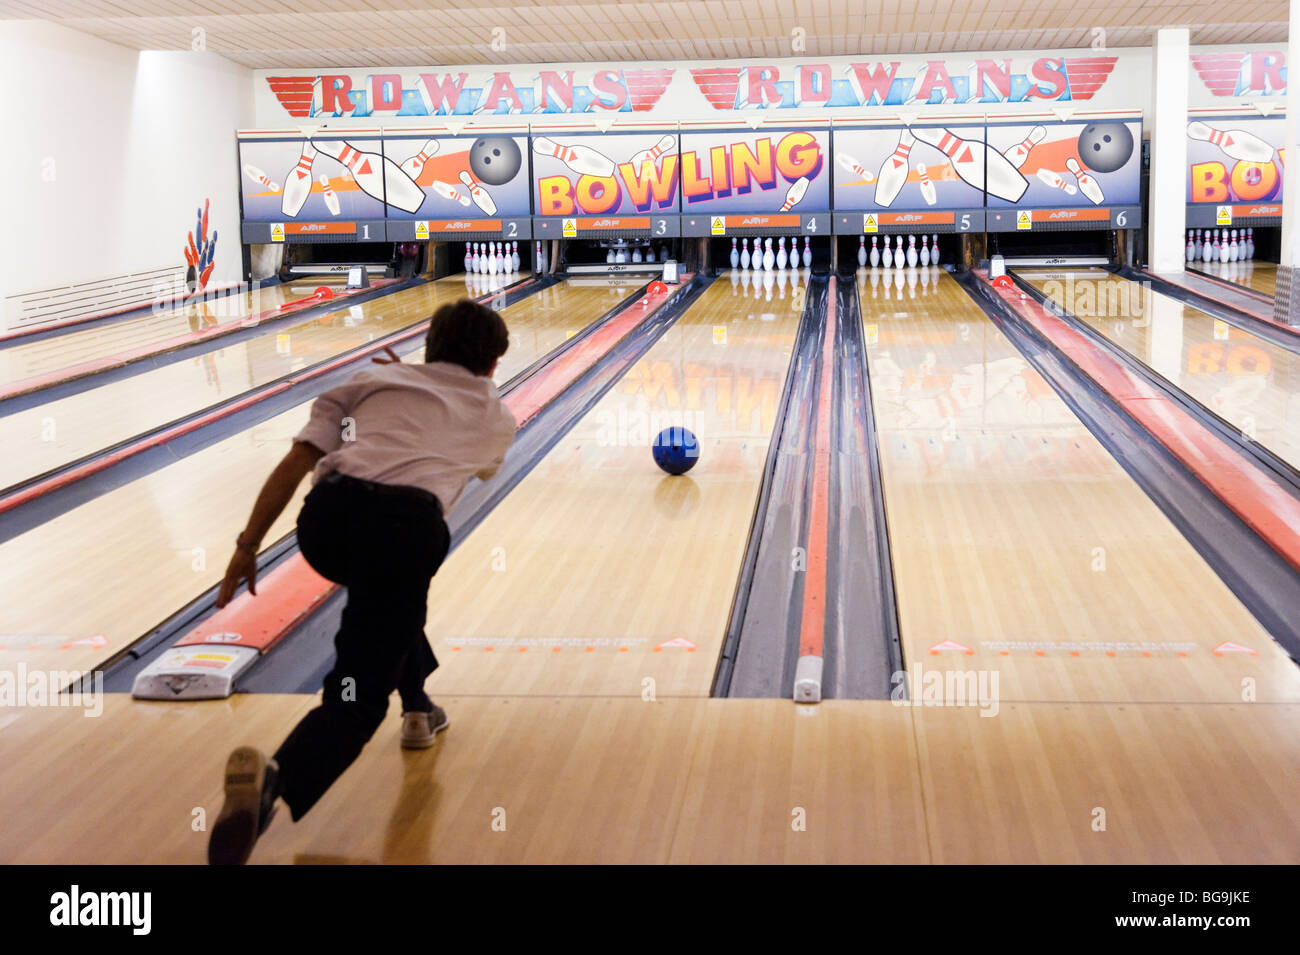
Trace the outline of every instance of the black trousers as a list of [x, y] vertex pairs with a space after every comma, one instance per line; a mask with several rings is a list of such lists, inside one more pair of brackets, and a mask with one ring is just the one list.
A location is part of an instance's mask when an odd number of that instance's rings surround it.
[[347, 601], [335, 640], [337, 659], [324, 681], [322, 704], [306, 715], [276, 752], [281, 791], [295, 821], [302, 817], [356, 758], [383, 720], [392, 691], [399, 690], [404, 711], [430, 711], [433, 705], [422, 686], [438, 665], [424, 632], [428, 585], [449, 550], [450, 536], [436, 497], [416, 489], [391, 487], [359, 481], [336, 473], [319, 481], [306, 498], [296, 526], [303, 558], [322, 576], [347, 588]]

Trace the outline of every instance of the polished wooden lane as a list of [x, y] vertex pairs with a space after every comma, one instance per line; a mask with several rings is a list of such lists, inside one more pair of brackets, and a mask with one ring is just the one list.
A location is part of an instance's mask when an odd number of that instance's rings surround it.
[[1193, 264], [1192, 268], [1221, 279], [1259, 292], [1271, 298], [1276, 296], [1277, 271], [1278, 267], [1277, 263], [1254, 260], [1226, 263], [1214, 262], [1208, 263], [1204, 262]]
[[[898, 707], [886, 701], [826, 701], [814, 708], [782, 700], [490, 697], [444, 697], [452, 725], [429, 751], [399, 751], [397, 705], [359, 759], [300, 824], [281, 812], [255, 850], [253, 863], [653, 863], [660, 862], [1241, 864], [1300, 864], [1300, 805], [1294, 771], [1300, 752], [1294, 728], [1300, 708], [1292, 704], [1182, 705], [1005, 704], [990, 718], [973, 708]], [[8, 784], [0, 790], [0, 863], [201, 863], [221, 796], [221, 769], [228, 749], [246, 742], [272, 750], [316, 697], [256, 695], [209, 703], [141, 703], [113, 694], [97, 719], [71, 708], [6, 711], [0, 743]]]
[[[438, 306], [465, 297], [470, 292], [463, 276], [452, 276], [380, 297], [363, 306], [345, 306], [301, 324], [271, 332], [199, 356], [174, 363], [0, 418], [0, 444], [14, 451], [0, 459], [0, 488], [10, 486], [298, 371], [425, 320]], [[504, 380], [581, 329], [621, 294], [594, 287], [562, 289], [553, 286], [536, 293], [541, 297], [511, 318], [512, 348], [503, 359]], [[422, 362], [422, 340], [406, 343], [401, 350]], [[553, 313], [561, 307], [572, 310], [569, 319]]]
[[200, 331], [212, 325], [235, 323], [252, 316], [277, 310], [286, 303], [310, 296], [318, 287], [327, 286], [339, 290], [346, 282], [346, 276], [315, 276], [213, 298], [201, 304], [167, 308], [135, 317], [0, 349], [0, 385], [52, 372], [113, 354]]
[[1077, 271], [1021, 270], [1017, 273], [1055, 300], [1104, 337], [1137, 358], [1142, 364], [1296, 468], [1300, 468], [1300, 354], [1214, 317], [1201, 310], [1145, 286], [1098, 269]]
[[859, 275], [902, 642], [915, 694], [924, 692], [924, 670], [961, 672], [965, 681], [985, 680], [1006, 701], [1213, 701], [1300, 700], [1300, 672], [1167, 518], [953, 280], [945, 274], [923, 294], [902, 303], [871, 298], [867, 276]]
[[[305, 403], [157, 471], [115, 489], [0, 545], [0, 667], [23, 662], [30, 666], [88, 669], [128, 644], [219, 581], [236, 535], [247, 518], [258, 489], [308, 416], [309, 404]], [[509, 359], [497, 372], [501, 381], [541, 356], [534, 349], [549, 349], [617, 303], [626, 288], [583, 288], [571, 291], [561, 285], [542, 298], [528, 297], [502, 312], [509, 326], [517, 332]], [[294, 501], [267, 535], [268, 544], [292, 529], [299, 501], [309, 487], [304, 481]]]
[[[432, 582], [427, 632], [442, 665], [429, 684], [435, 694], [486, 694], [707, 696], [725, 629], [803, 301], [802, 289], [746, 290], [722, 275], [455, 551]], [[684, 424], [701, 439], [701, 462], [685, 476], [668, 477], [654, 465], [649, 445], [659, 429]]]

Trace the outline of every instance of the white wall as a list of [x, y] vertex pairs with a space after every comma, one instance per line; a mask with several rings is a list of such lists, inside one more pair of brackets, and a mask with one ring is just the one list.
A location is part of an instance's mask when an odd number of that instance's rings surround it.
[[0, 150], [0, 173], [6, 189], [0, 244], [0, 296], [174, 265], [184, 266], [185, 234], [193, 228], [196, 206], [211, 198], [211, 227], [221, 232], [212, 283], [238, 282], [241, 270], [238, 219], [238, 176], [233, 131], [253, 120], [252, 72], [209, 52], [137, 52], [57, 25], [23, 21], [0, 22], [0, 89], [6, 90], [5, 149]]

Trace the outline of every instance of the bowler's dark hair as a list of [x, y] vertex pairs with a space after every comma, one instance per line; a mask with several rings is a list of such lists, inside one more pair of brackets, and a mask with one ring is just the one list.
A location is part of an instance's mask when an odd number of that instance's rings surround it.
[[434, 314], [426, 339], [425, 362], [452, 362], [477, 375], [488, 375], [495, 361], [506, 352], [509, 342], [508, 330], [504, 321], [496, 311], [483, 305], [466, 299], [440, 307]]

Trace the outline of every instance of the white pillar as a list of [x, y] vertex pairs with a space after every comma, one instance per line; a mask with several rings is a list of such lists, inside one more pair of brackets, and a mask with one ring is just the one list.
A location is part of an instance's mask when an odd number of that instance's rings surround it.
[[1180, 273], [1184, 270], [1185, 254], [1187, 152], [1186, 139], [1190, 79], [1189, 32], [1188, 28], [1168, 28], [1157, 30], [1153, 52], [1152, 100], [1150, 118], [1151, 161], [1149, 184], [1148, 260], [1151, 269], [1158, 273]]
[[[1300, 295], [1295, 294], [1299, 289], [1292, 290], [1293, 270], [1300, 267], [1300, 196], [1296, 193], [1300, 186], [1292, 157], [1297, 155], [1297, 124], [1300, 119], [1300, 82], [1291, 83], [1289, 69], [1286, 95], [1285, 144], [1287, 162], [1284, 167], [1283, 204], [1279, 270], [1274, 315], [1276, 320], [1300, 326]], [[1300, 0], [1290, 0], [1290, 28], [1287, 46], [1288, 69], [1293, 63], [1300, 63]]]

